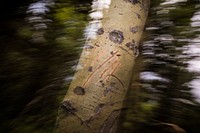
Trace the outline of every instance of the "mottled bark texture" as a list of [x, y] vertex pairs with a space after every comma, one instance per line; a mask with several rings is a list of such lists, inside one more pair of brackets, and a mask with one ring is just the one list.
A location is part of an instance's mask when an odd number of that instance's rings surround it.
[[122, 104], [131, 80], [133, 67], [135, 58], [138, 56], [139, 52], [138, 47], [145, 23], [149, 6], [149, 0], [112, 0], [109, 9], [104, 11], [104, 17], [102, 21], [103, 27], [97, 31], [97, 38], [87, 41], [85, 49], [83, 50], [76, 73], [73, 80], [63, 101], [60, 106], [59, 112], [55, 128], [55, 133], [115, 133], [119, 116], [122, 109]]

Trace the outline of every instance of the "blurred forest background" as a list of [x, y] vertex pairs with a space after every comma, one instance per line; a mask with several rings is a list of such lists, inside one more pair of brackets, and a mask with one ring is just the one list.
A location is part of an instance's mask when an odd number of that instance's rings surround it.
[[87, 15], [90, 8], [91, 1], [85, 0], [78, 0], [74, 1], [66, 0], [59, 0], [55, 1], [51, 0], [43, 0], [39, 1], [31, 0], [1, 0], [0, 3], [0, 62], [0, 113], [0, 133], [17, 132], [21, 133], [34, 132], [43, 132], [47, 133], [52, 132], [59, 105], [67, 90], [68, 85], [78, 60], [81, 51], [81, 47], [84, 43], [83, 33], [84, 29], [87, 24]]
[[[59, 104], [67, 91], [67, 88], [73, 76], [84, 42], [84, 29], [87, 25], [89, 21], [88, 15], [91, 9], [91, 0], [16, 0], [1, 0], [0, 3], [0, 101], [0, 133], [49, 133], [53, 131], [55, 121]], [[133, 81], [124, 103], [129, 109], [122, 113], [119, 128], [119, 132], [124, 133], [168, 133], [173, 132], [170, 126], [162, 123], [175, 124], [189, 133], [199, 133], [200, 131], [200, 65], [200, 1], [196, 0], [151, 0], [151, 7], [142, 44], [141, 53], [137, 60], [134, 68]]]

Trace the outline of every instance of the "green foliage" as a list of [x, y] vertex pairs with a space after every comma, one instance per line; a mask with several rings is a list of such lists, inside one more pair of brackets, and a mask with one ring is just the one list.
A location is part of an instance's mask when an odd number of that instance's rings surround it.
[[[161, 77], [168, 80], [167, 81], [151, 80], [145, 79], [141, 80], [142, 86], [131, 87], [127, 97], [130, 101], [127, 103], [130, 110], [126, 111], [122, 113], [121, 124], [122, 126], [119, 131], [121, 133], [168, 133], [175, 132], [165, 123], [177, 125], [189, 133], [200, 133], [199, 125], [200, 126], [199, 118], [200, 120], [200, 104], [196, 100], [191, 92], [192, 88], [186, 84], [189, 83], [196, 78], [196, 73], [187, 70], [188, 66], [187, 61], [193, 60], [192, 54], [184, 54], [184, 48], [199, 45], [188, 41], [179, 41], [183, 39], [195, 40], [199, 33], [191, 25], [191, 19], [196, 11], [200, 8], [191, 1], [175, 4], [165, 5], [161, 6], [160, 3], [165, 1], [158, 0], [151, 1], [152, 7], [149, 18], [149, 27], [158, 27], [160, 30], [150, 30], [147, 35], [147, 42], [144, 43], [153, 45], [144, 46], [143, 50], [144, 54], [142, 55], [147, 63], [143, 63], [144, 67], [143, 70], [137, 70], [145, 72], [148, 71], [156, 73]], [[164, 39], [160, 39], [164, 35], [168, 35], [172, 37], [172, 41], [167, 41]], [[136, 65], [142, 60], [137, 60], [135, 68], [142, 69]], [[139, 76], [138, 79], [134, 79], [138, 84]], [[177, 58], [180, 56], [186, 56], [182, 58]], [[153, 50], [152, 55], [148, 54]], [[158, 55], [168, 55], [164, 57]]]
[[[44, 19], [37, 22], [32, 23], [27, 20], [32, 14], [25, 14], [27, 10], [21, 10], [21, 6], [19, 15], [17, 11], [11, 15], [15, 17], [9, 18], [10, 20], [1, 21], [2, 31], [6, 31], [4, 35], [0, 34], [0, 47], [1, 45], [0, 54], [0, 89], [0, 115], [1, 119], [0, 124], [0, 132], [23, 133], [31, 132], [32, 133], [49, 133], [53, 131], [54, 126], [57, 114], [57, 109], [67, 90], [69, 81], [65, 81], [66, 76], [70, 76], [75, 72], [70, 68], [76, 64], [76, 61], [79, 57], [83, 43], [83, 30], [87, 22], [87, 12], [89, 8], [88, 2], [86, 0], [87, 7], [80, 9], [75, 8], [78, 6], [82, 6], [72, 1], [56, 1], [55, 6], [50, 8], [50, 12], [44, 16], [40, 16]], [[46, 29], [36, 29], [34, 24], [40, 24], [40, 22], [44, 22], [48, 28]], [[45, 41], [41, 41], [42, 37]], [[51, 21], [44, 21], [49, 20]]]

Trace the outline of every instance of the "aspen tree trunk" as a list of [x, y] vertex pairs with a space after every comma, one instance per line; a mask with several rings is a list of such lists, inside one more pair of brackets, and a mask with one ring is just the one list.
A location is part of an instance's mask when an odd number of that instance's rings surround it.
[[118, 120], [124, 99], [131, 80], [134, 61], [139, 53], [138, 46], [143, 30], [148, 12], [149, 4], [149, 0], [112, 0], [108, 10], [104, 9], [103, 12], [104, 16], [102, 22], [102, 27], [97, 32], [97, 38], [88, 40], [83, 50], [74, 78], [62, 103], [61, 104], [54, 132], [57, 133], [112, 133], [116, 132]]

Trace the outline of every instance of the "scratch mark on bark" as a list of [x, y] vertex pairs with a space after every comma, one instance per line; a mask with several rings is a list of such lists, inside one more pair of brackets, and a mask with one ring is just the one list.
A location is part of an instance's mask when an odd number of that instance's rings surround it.
[[106, 72], [107, 71], [111, 68], [109, 67], [107, 67], [101, 74], [100, 78], [104, 77], [103, 76]]
[[[98, 61], [101, 56], [100, 56], [98, 51], [97, 57], [94, 58], [94, 62], [90, 65], [92, 66], [96, 66], [95, 65]], [[103, 54], [107, 51], [105, 50], [101, 51], [103, 52], [99, 51], [101, 52], [101, 55], [105, 55]], [[95, 51], [94, 50], [94, 52], [95, 52]]]
[[134, 57], [134, 55], [133, 55], [126, 49], [121, 46], [118, 47], [130, 55]]
[[98, 66], [100, 67], [97, 67], [96, 71], [95, 69], [93, 73], [91, 73], [91, 74], [86, 80], [83, 85], [84, 88], [85, 86], [94, 74], [102, 67], [111, 59], [115, 56], [114, 55], [118, 53], [118, 51], [114, 52], [114, 54], [107, 58], [103, 63]]
[[[108, 75], [112, 75], [115, 71], [118, 67], [119, 69], [120, 63], [116, 61], [115, 65], [116, 64], [115, 66], [114, 64], [114, 68], [113, 71]], [[108, 76], [108, 80], [110, 80], [110, 76]]]
[[[117, 64], [118, 60], [114, 61], [113, 63], [112, 66], [108, 66], [109, 71], [107, 72], [108, 73], [110, 72], [110, 75], [111, 73], [116, 70], [116, 64]], [[109, 81], [109, 77], [107, 75], [105, 79], [105, 81]], [[102, 77], [101, 78], [103, 77], [103, 75], [105, 75], [105, 73], [102, 73]], [[113, 67], [112, 67], [113, 66]], [[111, 71], [111, 72], [110, 71]], [[108, 74], [107, 74], [108, 75]], [[108, 80], [107, 80], [108, 79]]]
[[[96, 99], [98, 101], [102, 102], [102, 99], [101, 99], [97, 97], [93, 96], [92, 98]], [[95, 102], [95, 101], [94, 100], [94, 102]]]
[[110, 76], [115, 77], [121, 84], [124, 89], [125, 87], [122, 81], [115, 75], [112, 74], [108, 76]]

